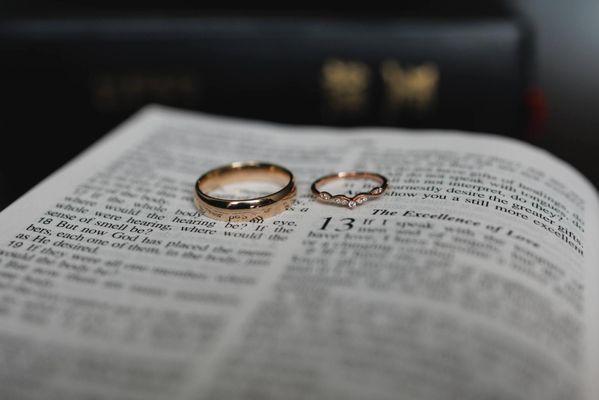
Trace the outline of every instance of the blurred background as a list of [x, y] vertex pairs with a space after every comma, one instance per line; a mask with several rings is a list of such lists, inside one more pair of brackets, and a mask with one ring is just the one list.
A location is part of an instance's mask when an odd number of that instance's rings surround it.
[[599, 148], [599, 25], [599, 1], [573, 0], [566, 2], [531, 0], [497, 1], [419, 1], [388, 9], [361, 6], [337, 8], [287, 9], [259, 8], [250, 10], [224, 7], [207, 8], [177, 0], [162, 4], [150, 1], [140, 4], [124, 1], [5, 1], [0, 4], [0, 96], [2, 100], [0, 176], [0, 210], [147, 103], [157, 103], [218, 114], [296, 124], [344, 126], [393, 126], [420, 129], [455, 129], [516, 137], [547, 149], [585, 174], [595, 185], [599, 185], [599, 169], [595, 153]]

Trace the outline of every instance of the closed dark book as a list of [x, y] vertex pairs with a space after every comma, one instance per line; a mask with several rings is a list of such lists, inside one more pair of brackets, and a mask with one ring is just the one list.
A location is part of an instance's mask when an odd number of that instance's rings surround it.
[[[31, 171], [25, 184], [42, 177], [141, 106], [150, 103], [159, 103], [219, 114], [301, 124], [318, 124], [348, 126], [373, 125], [460, 129], [520, 136], [524, 125], [523, 94], [528, 83], [527, 66], [529, 57], [527, 32], [515, 17], [506, 14], [447, 18], [443, 19], [414, 16], [400, 18], [369, 16], [364, 18], [305, 15], [301, 16], [254, 16], [132, 17], [87, 17], [81, 16], [34, 18], [23, 16], [7, 18], [0, 23], [2, 98], [12, 111], [4, 121], [4, 140], [9, 131], [15, 144], [25, 148], [33, 142], [38, 145], [27, 149], [28, 156], [37, 159], [43, 171]], [[3, 160], [13, 166], [15, 160]]]

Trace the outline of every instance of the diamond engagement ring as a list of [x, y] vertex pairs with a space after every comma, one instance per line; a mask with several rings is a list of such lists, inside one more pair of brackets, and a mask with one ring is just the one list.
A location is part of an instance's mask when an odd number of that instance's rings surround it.
[[[311, 190], [314, 196], [320, 201], [347, 207], [351, 209], [373, 198], [381, 196], [387, 188], [388, 184], [388, 179], [378, 173], [355, 171], [340, 172], [322, 177], [312, 183]], [[352, 197], [342, 194], [334, 195], [326, 191], [319, 191], [322, 186], [330, 182], [339, 179], [365, 179], [372, 180], [380, 184], [367, 191], [358, 193]]]

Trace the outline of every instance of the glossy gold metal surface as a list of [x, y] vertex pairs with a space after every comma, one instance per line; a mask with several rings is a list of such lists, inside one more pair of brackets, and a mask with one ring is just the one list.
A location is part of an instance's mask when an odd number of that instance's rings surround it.
[[[285, 168], [274, 164], [254, 161], [247, 162], [236, 162], [207, 172], [196, 181], [194, 193], [194, 201], [197, 208], [207, 216], [214, 219], [236, 222], [255, 221], [271, 217], [288, 209], [293, 203], [296, 193], [296, 189], [293, 174]], [[264, 196], [245, 199], [227, 199], [210, 196], [208, 193], [225, 185], [245, 181], [265, 181], [279, 184], [284, 187], [276, 192]]]
[[[312, 184], [311, 189], [314, 196], [320, 201], [347, 207], [352, 209], [372, 198], [376, 198], [382, 195], [388, 186], [388, 182], [387, 178], [377, 173], [357, 171], [350, 171], [346, 172], [340, 172], [322, 177], [318, 179]], [[334, 195], [325, 191], [319, 191], [322, 186], [332, 181], [341, 179], [365, 179], [372, 180], [380, 184], [366, 192], [361, 192], [352, 197], [341, 194]]]

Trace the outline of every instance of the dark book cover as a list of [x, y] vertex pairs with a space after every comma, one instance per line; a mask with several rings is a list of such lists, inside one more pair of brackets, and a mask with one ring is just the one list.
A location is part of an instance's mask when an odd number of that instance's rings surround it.
[[[14, 13], [0, 21], [0, 46], [3, 56], [0, 76], [3, 102], [13, 111], [3, 121], [4, 137], [18, 149], [36, 143], [27, 153], [40, 163], [40, 171], [31, 171], [17, 185], [40, 179], [140, 107], [149, 103], [158, 103], [212, 113], [296, 124], [317, 124], [347, 126], [373, 125], [471, 130], [521, 136], [525, 125], [524, 93], [528, 85], [529, 35], [519, 20], [508, 12], [485, 13], [440, 18], [425, 11], [398, 15], [334, 16], [330, 13], [299, 13], [295, 15], [273, 13], [245, 15], [219, 12], [189, 12], [176, 15], [115, 13], [88, 15], [82, 12], [67, 13], [54, 10], [45, 16]], [[9, 166], [16, 160], [4, 160]]]

